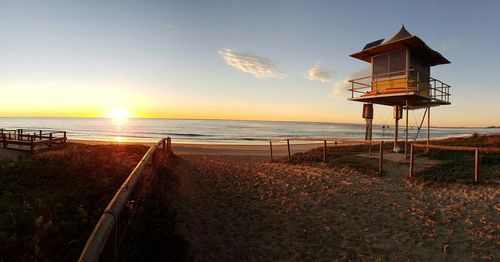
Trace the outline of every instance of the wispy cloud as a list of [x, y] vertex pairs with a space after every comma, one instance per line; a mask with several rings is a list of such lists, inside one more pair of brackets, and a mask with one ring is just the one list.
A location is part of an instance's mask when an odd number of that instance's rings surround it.
[[449, 41], [445, 42], [441, 44], [440, 51], [445, 52], [451, 49], [455, 48], [459, 46], [459, 42], [458, 39], [454, 38]]
[[[346, 94], [348, 89], [350, 89], [352, 85], [348, 80], [364, 77], [368, 76], [371, 74], [371, 70], [369, 66], [362, 68], [350, 74], [344, 79], [335, 83], [329, 96], [332, 98], [335, 98], [341, 95], [342, 95]], [[370, 79], [368, 78], [368, 79], [364, 81], [369, 84]]]
[[165, 28], [172, 29], [170, 30], [175, 30], [176, 28], [174, 25], [166, 23], [164, 23], [161, 25]]
[[335, 72], [331, 72], [331, 71], [325, 68], [322, 68], [320, 64], [318, 64], [309, 69], [305, 77], [310, 80], [313, 81], [319, 81], [325, 83], [327, 83], [333, 81], [333, 77], [335, 76]]
[[269, 59], [248, 54], [240, 53], [236, 53], [229, 49], [224, 49], [218, 52], [221, 55], [228, 65], [232, 66], [243, 72], [248, 73], [252, 75], [257, 78], [285, 78], [287, 75], [280, 71], [271, 63]]

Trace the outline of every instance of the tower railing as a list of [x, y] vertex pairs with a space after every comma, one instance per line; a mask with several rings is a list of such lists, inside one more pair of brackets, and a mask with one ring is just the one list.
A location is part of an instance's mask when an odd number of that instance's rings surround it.
[[[428, 73], [412, 68], [411, 69], [386, 73], [367, 76], [354, 79], [347, 81], [352, 84], [350, 89], [347, 90], [351, 92], [351, 98], [355, 98], [369, 95], [373, 95], [375, 96], [379, 94], [378, 90], [389, 89], [400, 90], [396, 93], [401, 93], [416, 94], [427, 97], [433, 100], [438, 100], [444, 102], [449, 103], [450, 90], [451, 86], [439, 80], [432, 77]], [[376, 91], [372, 94], [370, 94], [371, 91]], [[379, 83], [383, 81], [383, 84]]]

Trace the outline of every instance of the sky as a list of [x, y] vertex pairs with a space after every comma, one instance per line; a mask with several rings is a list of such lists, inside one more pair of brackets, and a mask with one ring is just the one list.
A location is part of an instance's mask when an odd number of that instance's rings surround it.
[[[368, 70], [368, 63], [349, 57], [369, 42], [391, 36], [404, 24], [408, 31], [424, 40], [427, 44], [450, 60], [451, 64], [431, 68], [432, 76], [452, 86], [451, 105], [432, 108], [432, 124], [440, 126], [479, 126], [500, 125], [500, 93], [498, 75], [500, 71], [500, 18], [497, 13], [500, 8], [499, 1], [376, 1], [285, 1], [49, 1], [0, 1], [0, 117], [37, 116], [64, 117], [101, 117], [121, 109], [136, 117], [340, 122], [349, 123], [363, 123], [361, 103], [348, 101], [345, 80]], [[392, 109], [384, 106], [375, 106], [374, 124], [388, 124], [392, 122]], [[410, 124], [420, 122], [423, 110], [411, 112]]]

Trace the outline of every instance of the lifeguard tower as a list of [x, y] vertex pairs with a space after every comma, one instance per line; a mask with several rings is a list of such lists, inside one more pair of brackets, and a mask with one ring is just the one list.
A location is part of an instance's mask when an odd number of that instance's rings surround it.
[[404, 151], [406, 156], [408, 140], [408, 110], [425, 109], [418, 131], [420, 130], [427, 114], [427, 144], [430, 138], [430, 108], [442, 105], [449, 105], [450, 86], [430, 76], [430, 68], [437, 65], [451, 63], [446, 58], [426, 45], [419, 37], [412, 35], [403, 27], [393, 36], [385, 40], [383, 39], [366, 44], [362, 51], [355, 53], [349, 56], [371, 63], [372, 75], [350, 80], [351, 86], [351, 94], [350, 101], [363, 102], [363, 116], [366, 120], [366, 140], [371, 140], [372, 134], [373, 104], [393, 106], [394, 110], [394, 151], [399, 152], [398, 141], [398, 121], [402, 118], [403, 110], [406, 111], [406, 121]]

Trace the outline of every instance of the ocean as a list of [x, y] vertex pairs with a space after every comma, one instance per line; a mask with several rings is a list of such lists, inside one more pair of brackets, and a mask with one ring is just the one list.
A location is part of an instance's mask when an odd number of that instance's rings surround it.
[[[153, 142], [168, 136], [178, 143], [244, 144], [264, 144], [271, 139], [293, 137], [327, 137], [357, 139], [364, 139], [364, 125], [360, 124], [301, 122], [219, 120], [158, 119], [148, 119], [134, 118], [119, 122], [106, 118], [0, 118], [0, 128], [11, 129], [31, 129], [60, 130], [67, 131], [68, 139], [134, 142]], [[431, 128], [431, 138], [438, 138], [469, 135], [475, 133], [485, 134], [492, 133], [500, 133], [500, 128]], [[392, 139], [394, 130], [392, 126], [388, 129], [383, 129], [381, 125], [373, 125], [373, 139]], [[417, 132], [417, 127], [410, 127], [409, 137], [413, 138]], [[424, 126], [419, 135], [419, 139], [426, 138], [426, 130]], [[399, 137], [404, 138], [404, 127], [400, 128]]]

